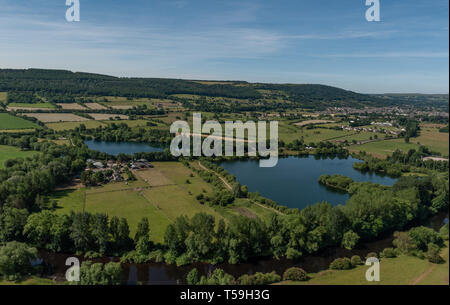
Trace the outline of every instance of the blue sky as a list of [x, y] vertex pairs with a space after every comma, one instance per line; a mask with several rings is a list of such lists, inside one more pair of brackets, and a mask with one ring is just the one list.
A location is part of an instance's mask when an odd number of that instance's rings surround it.
[[81, 0], [81, 22], [68, 23], [65, 19], [65, 0], [0, 0], [0, 68], [50, 68], [101, 73], [119, 76], [160, 77], [198, 79], [235, 80], [282, 83], [318, 83], [332, 85], [359, 92], [372, 93], [399, 92], [448, 93], [449, 73], [449, 4], [448, 0], [381, 0], [381, 22], [367, 22], [365, 18], [365, 0], [224, 0]]

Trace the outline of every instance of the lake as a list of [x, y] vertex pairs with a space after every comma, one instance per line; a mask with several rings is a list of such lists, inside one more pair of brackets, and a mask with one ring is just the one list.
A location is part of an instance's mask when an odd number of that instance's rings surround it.
[[263, 196], [273, 200], [282, 205], [292, 208], [297, 208], [301, 209], [309, 205], [317, 202], [326, 201], [333, 205], [344, 204], [349, 198], [349, 194], [333, 191], [318, 183], [318, 180], [321, 175], [328, 174], [332, 175], [338, 174], [350, 177], [355, 181], [362, 182], [369, 182], [392, 186], [396, 180], [390, 177], [371, 173], [363, 173], [352, 168], [352, 164], [362, 161], [351, 157], [345, 158], [332, 158], [318, 159], [314, 156], [306, 157], [289, 157], [279, 159], [277, 166], [272, 168], [259, 168], [259, 161], [254, 160], [248, 161], [234, 161], [224, 162], [219, 164], [231, 174], [235, 176], [242, 185], [247, 185], [250, 192], [258, 192]]
[[98, 151], [110, 154], [116, 156], [121, 153], [131, 155], [135, 153], [150, 152], [159, 152], [164, 151], [164, 148], [159, 146], [154, 145], [150, 145], [146, 143], [128, 142], [111, 142], [101, 141], [87, 140], [83, 142], [88, 146], [89, 149]]

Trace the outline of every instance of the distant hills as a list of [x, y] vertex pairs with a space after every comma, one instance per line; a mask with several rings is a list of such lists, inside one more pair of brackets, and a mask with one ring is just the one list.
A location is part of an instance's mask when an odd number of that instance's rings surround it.
[[275, 84], [251, 83], [240, 81], [206, 81], [154, 78], [123, 78], [91, 73], [74, 72], [62, 70], [26, 69], [0, 69], [0, 91], [35, 92], [41, 92], [48, 96], [50, 94], [69, 96], [123, 96], [133, 98], [141, 97], [158, 98], [166, 98], [176, 94], [185, 94], [201, 96], [220, 97], [235, 99], [288, 101], [297, 104], [301, 107], [312, 108], [322, 108], [335, 106], [346, 107], [379, 106], [401, 105], [406, 104], [437, 105], [448, 104], [448, 95], [389, 94], [377, 95], [362, 94], [330, 86], [315, 84]]

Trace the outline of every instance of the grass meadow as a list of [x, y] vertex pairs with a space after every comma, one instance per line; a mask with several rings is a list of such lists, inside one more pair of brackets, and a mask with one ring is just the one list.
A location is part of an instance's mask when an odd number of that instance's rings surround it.
[[0, 169], [4, 167], [4, 162], [9, 159], [22, 158], [24, 158], [32, 156], [40, 153], [36, 151], [21, 151], [19, 148], [11, 146], [0, 145]]
[[53, 130], [58, 131], [72, 130], [78, 127], [82, 124], [84, 124], [85, 125], [87, 129], [94, 129], [100, 126], [107, 126], [103, 123], [98, 121], [92, 120], [88, 120], [90, 121], [78, 122], [65, 122], [51, 123], [47, 123], [46, 126]]
[[5, 113], [0, 113], [0, 130], [10, 130], [27, 129], [36, 128], [39, 126], [38, 125], [28, 120]]
[[441, 251], [441, 256], [445, 259], [445, 264], [433, 264], [424, 259], [420, 259], [416, 257], [403, 255], [396, 258], [382, 258], [380, 261], [380, 282], [370, 282], [366, 281], [365, 274], [368, 269], [365, 265], [356, 267], [355, 269], [347, 270], [327, 270], [314, 274], [310, 274], [310, 280], [303, 282], [298, 282], [286, 281], [279, 283], [286, 285], [414, 285], [448, 285], [449, 283], [448, 242], [447, 247]]

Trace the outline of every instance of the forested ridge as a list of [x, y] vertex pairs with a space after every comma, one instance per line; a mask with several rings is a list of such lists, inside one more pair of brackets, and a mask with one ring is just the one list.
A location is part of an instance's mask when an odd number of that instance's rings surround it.
[[105, 75], [57, 70], [28, 69], [24, 70], [8, 69], [0, 69], [0, 91], [23, 92], [34, 92], [43, 95], [51, 94], [85, 96], [114, 96], [163, 98], [176, 94], [189, 94], [203, 96], [256, 100], [266, 98], [267, 94], [260, 93], [270, 91], [269, 96], [275, 98], [288, 99], [306, 107], [318, 106], [325, 101], [328, 106], [341, 106], [388, 105], [382, 98], [353, 92], [334, 87], [316, 84], [270, 84], [238, 82], [203, 83], [199, 81], [175, 79], [149, 78], [122, 78]]

